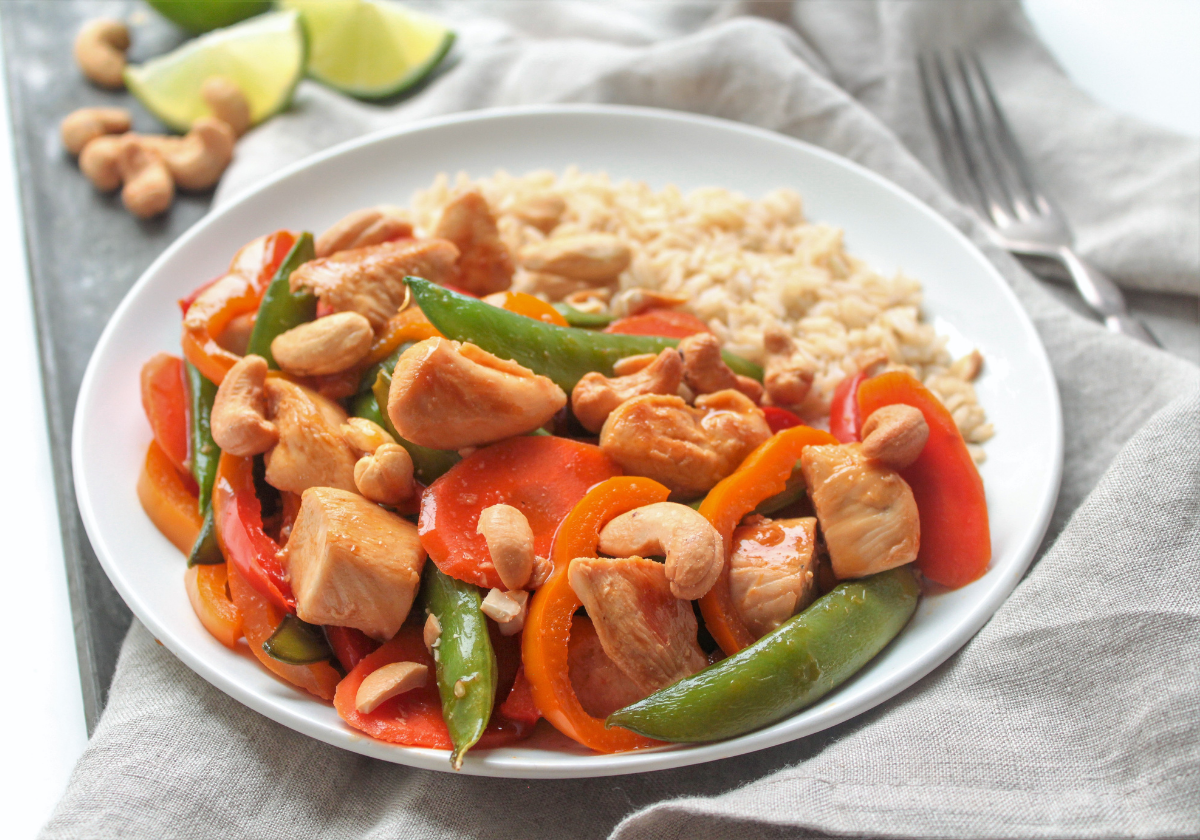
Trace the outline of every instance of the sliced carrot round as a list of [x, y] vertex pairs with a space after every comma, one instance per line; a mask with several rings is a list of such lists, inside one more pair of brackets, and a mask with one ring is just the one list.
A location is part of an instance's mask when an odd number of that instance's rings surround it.
[[636, 335], [646, 335], [673, 338], [683, 338], [700, 333], [711, 332], [708, 326], [699, 318], [689, 313], [677, 310], [657, 309], [620, 319], [610, 324], [604, 331], [608, 333]]
[[540, 435], [514, 438], [483, 448], [469, 455], [431, 485], [423, 495], [418, 529], [423, 547], [440, 570], [453, 577], [485, 588], [502, 587], [502, 582], [493, 565], [484, 537], [476, 532], [480, 511], [500, 502], [518, 508], [527, 518], [534, 535], [536, 555], [549, 558], [553, 536], [561, 522], [591, 486], [621, 473], [621, 469], [596, 446], [562, 438]]

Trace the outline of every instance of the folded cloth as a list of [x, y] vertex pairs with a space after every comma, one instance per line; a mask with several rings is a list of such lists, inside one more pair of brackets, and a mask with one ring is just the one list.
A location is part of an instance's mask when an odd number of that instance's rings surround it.
[[1199, 145], [1110, 113], [1074, 90], [1035, 40], [1016, 3], [931, 3], [450, 4], [442, 8], [463, 33], [455, 63], [415, 97], [399, 105], [366, 106], [304, 82], [294, 109], [246, 136], [218, 194], [223, 200], [294, 159], [371, 129], [464, 109], [539, 102], [597, 101], [678, 108], [749, 122], [813, 142], [864, 164], [909, 189], [973, 237], [1013, 286], [1047, 346], [1062, 396], [1067, 444], [1062, 488], [1049, 534], [1027, 576], [986, 626], [947, 663], [901, 695], [866, 714], [817, 735], [739, 758], [631, 777], [557, 781], [483, 779], [408, 769], [341, 751], [286, 729], [240, 706], [187, 669], [135, 622], [122, 651], [106, 711], [42, 837], [321, 838], [360, 837], [794, 837], [853, 835], [900, 837], [1175, 836], [1200, 834], [1200, 370], [1185, 361], [1109, 333], [1063, 307], [1007, 255], [993, 249], [935, 178], [939, 165], [922, 113], [911, 61], [916, 51], [938, 45], [981, 49], [1037, 168], [1073, 217], [1085, 254], [1131, 287], [1200, 293]]

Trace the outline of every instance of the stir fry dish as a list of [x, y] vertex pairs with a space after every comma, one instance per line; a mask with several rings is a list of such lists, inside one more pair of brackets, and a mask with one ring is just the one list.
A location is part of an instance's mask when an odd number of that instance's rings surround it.
[[[855, 674], [901, 632], [915, 611], [923, 586], [962, 587], [985, 573], [991, 557], [987, 507], [973, 447], [991, 434], [969, 390], [979, 354], [955, 362], [915, 328], [880, 341], [870, 325], [849, 326], [835, 351], [805, 342], [804, 317], [767, 323], [754, 333], [744, 304], [727, 298], [722, 318], [705, 302], [663, 290], [689, 278], [672, 267], [653, 277], [665, 229], [621, 224], [596, 211], [598, 191], [572, 187], [568, 177], [531, 196], [528, 182], [442, 185], [418, 198], [413, 212], [384, 207], [355, 212], [319, 236], [280, 230], [247, 243], [225, 274], [182, 299], [182, 355], [158, 354], [141, 370], [142, 399], [153, 435], [136, 491], [147, 515], [187, 559], [185, 587], [198, 620], [225, 647], [250, 653], [277, 677], [333, 707], [349, 727], [388, 743], [448, 750], [456, 770], [467, 752], [511, 744], [531, 735], [539, 719], [600, 754], [728, 738], [772, 724], [819, 700]], [[787, 230], [752, 243], [763, 205], [744, 204], [737, 234], [728, 218], [705, 219], [675, 194], [691, 222], [663, 222], [668, 234], [703, 234], [750, 266], [796, 257], [807, 237], [826, 235], [784, 206]], [[829, 291], [806, 303], [814, 332], [824, 303], [845, 307], [851, 281], [882, 286], [846, 255], [824, 263]], [[897, 324], [898, 291], [875, 314]], [[712, 191], [693, 199], [711, 209]]]

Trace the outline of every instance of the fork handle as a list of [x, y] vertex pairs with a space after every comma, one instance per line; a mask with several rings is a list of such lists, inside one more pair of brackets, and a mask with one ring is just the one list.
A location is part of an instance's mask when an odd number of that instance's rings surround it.
[[1102, 318], [1107, 329], [1113, 332], [1127, 335], [1155, 347], [1161, 347], [1160, 343], [1140, 321], [1129, 314], [1123, 294], [1114, 281], [1082, 259], [1070, 247], [1060, 247], [1057, 256], [1068, 271], [1077, 290], [1085, 301]]

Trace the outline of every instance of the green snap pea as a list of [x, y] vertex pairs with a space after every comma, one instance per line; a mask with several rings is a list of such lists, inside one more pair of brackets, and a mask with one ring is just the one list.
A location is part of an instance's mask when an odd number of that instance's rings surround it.
[[211, 507], [212, 491], [220, 453], [211, 433], [211, 410], [218, 388], [190, 363], [184, 363], [189, 403], [189, 423], [190, 469], [199, 489], [198, 506], [203, 518], [202, 527], [188, 555], [188, 566], [216, 564], [224, 561], [216, 536], [215, 521]]
[[553, 303], [554, 308], [565, 318], [569, 326], [590, 329], [604, 328], [615, 320], [615, 316], [602, 313], [590, 313], [581, 311], [565, 303]]
[[490, 719], [498, 682], [496, 657], [489, 637], [486, 618], [482, 612], [480, 589], [444, 574], [431, 562], [427, 562], [423, 573], [422, 598], [426, 611], [437, 618], [441, 632], [433, 651], [442, 711], [454, 748], [451, 758], [452, 768], [460, 769], [465, 752], [482, 736]]
[[817, 701], [857, 672], [901, 631], [915, 611], [920, 590], [910, 567], [904, 566], [859, 580], [844, 582], [762, 639], [723, 660], [609, 716], [605, 725], [623, 727], [655, 739], [674, 742], [699, 742], [734, 737], [775, 722]]
[[[568, 394], [585, 374], [594, 371], [611, 376], [614, 362], [627, 356], [657, 352], [678, 345], [678, 340], [651, 336], [609, 334], [575, 327], [559, 327], [498, 308], [416, 277], [407, 277], [406, 281], [412, 290], [416, 302], [433, 325], [448, 339], [468, 341], [501, 358], [512, 360], [535, 372], [551, 379]], [[724, 362], [735, 372], [762, 381], [762, 369], [750, 361], [723, 351]]]
[[321, 627], [305, 622], [294, 615], [287, 614], [272, 634], [262, 645], [263, 651], [273, 658], [290, 665], [304, 665], [331, 659], [334, 655]]
[[312, 234], [306, 232], [301, 234], [281, 264], [263, 296], [247, 348], [247, 353], [265, 357], [271, 369], [279, 369], [270, 348], [271, 342], [279, 335], [301, 324], [314, 320], [316, 316], [317, 297], [308, 290], [291, 291], [289, 282], [292, 272], [302, 264], [316, 258]]

